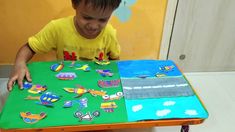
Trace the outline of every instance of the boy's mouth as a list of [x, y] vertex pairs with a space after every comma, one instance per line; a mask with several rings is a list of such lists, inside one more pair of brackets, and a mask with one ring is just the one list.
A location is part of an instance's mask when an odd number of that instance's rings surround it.
[[87, 34], [92, 35], [93, 35], [97, 34], [98, 30], [96, 29], [86, 29]]

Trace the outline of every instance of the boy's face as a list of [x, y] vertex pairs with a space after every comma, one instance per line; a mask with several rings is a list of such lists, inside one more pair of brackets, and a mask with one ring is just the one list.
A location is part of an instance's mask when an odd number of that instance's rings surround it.
[[88, 3], [86, 6], [84, 3], [84, 1], [82, 1], [78, 4], [80, 5], [74, 5], [74, 9], [76, 10], [76, 14], [74, 22], [75, 22], [75, 26], [78, 32], [84, 37], [88, 39], [92, 39], [97, 37], [103, 28], [104, 28], [108, 21], [114, 9], [108, 8], [104, 10], [97, 8], [93, 8], [93, 6], [92, 5]]

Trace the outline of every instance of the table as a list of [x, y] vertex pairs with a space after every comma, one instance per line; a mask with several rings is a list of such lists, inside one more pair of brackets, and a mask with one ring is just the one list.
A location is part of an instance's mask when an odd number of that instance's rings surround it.
[[[181, 132], [187, 132], [190, 125], [200, 124], [208, 117], [208, 113], [205, 108], [202, 102], [187, 80], [172, 61], [142, 60], [133, 60], [131, 61], [124, 61], [112, 62], [108, 65], [97, 65], [96, 63], [92, 62], [77, 61], [78, 66], [71, 66], [71, 62], [63, 62], [64, 69], [62, 70], [65, 74], [72, 71], [78, 76], [72, 80], [58, 80], [57, 76], [58, 72], [54, 72], [49, 69], [53, 64], [57, 64], [59, 62], [41, 62], [33, 63], [28, 65], [33, 79], [33, 84], [46, 84], [49, 90], [62, 95], [60, 101], [54, 103], [54, 107], [52, 108], [45, 107], [24, 99], [29, 93], [25, 90], [19, 90], [16, 85], [12, 92], [11, 92], [0, 118], [0, 127], [5, 129], [1, 131], [75, 131], [100, 130], [130, 128], [149, 127], [160, 126], [170, 126], [181, 125], [182, 127]], [[110, 96], [118, 92], [123, 91], [124, 97], [114, 101], [118, 108], [116, 108], [111, 110], [103, 109], [100, 104], [107, 102], [101, 97], [94, 96], [88, 93], [79, 98], [74, 99], [73, 97], [76, 93], [66, 93], [64, 90], [65, 87], [73, 87], [77, 88], [76, 84], [82, 85], [88, 91], [92, 89], [98, 91], [104, 90]], [[71, 115], [81, 106], [76, 104], [71, 108], [62, 108], [64, 101], [69, 100], [77, 101], [85, 96], [89, 101], [88, 108], [78, 110], [84, 113], [96, 110], [100, 111], [100, 117], [92, 119], [92, 121], [79, 121]], [[42, 111], [47, 112], [47, 117], [35, 124], [25, 124], [19, 116], [20, 111], [26, 112], [27, 110], [34, 113], [38, 113]], [[121, 84], [112, 88], [98, 86], [97, 82], [104, 80], [108, 81], [121, 79]], [[113, 72], [113, 77], [104, 77], [104, 75], [98, 74], [97, 69], [107, 70], [108, 69]], [[83, 71], [87, 63], [90, 69], [89, 71]], [[191, 109], [183, 109], [177, 110], [184, 106]], [[157, 106], [157, 110], [153, 106]], [[190, 104], [193, 104], [193, 108]]]
[[122, 123], [110, 124], [92, 125], [71, 126], [66, 126], [54, 127], [35, 129], [19, 129], [3, 130], [0, 131], [4, 132], [22, 132], [20, 131], [29, 132], [34, 132], [32, 131], [38, 132], [38, 131], [42, 132], [46, 131], [44, 132], [67, 131], [85, 131], [104, 130], [122, 129], [127, 128], [145, 128], [149, 127], [168, 126], [182, 126], [181, 131], [182, 132], [188, 132], [189, 130], [189, 125], [195, 125], [203, 123], [204, 119], [169, 119], [165, 120], [149, 121], [136, 122], [132, 123]]

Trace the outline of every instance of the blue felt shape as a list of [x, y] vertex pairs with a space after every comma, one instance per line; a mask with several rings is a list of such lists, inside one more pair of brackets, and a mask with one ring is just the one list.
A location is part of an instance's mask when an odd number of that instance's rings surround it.
[[167, 98], [152, 99], [132, 100], [125, 100], [126, 102], [127, 113], [128, 117], [128, 121], [152, 120], [162, 119], [179, 118], [208, 118], [208, 114], [207, 112], [202, 105], [197, 97], [198, 96], [191, 96], [187, 97]]
[[23, 88], [26, 89], [30, 89], [31, 88], [33, 84], [29, 82], [25, 81], [23, 84]]
[[[120, 76], [122, 78], [136, 78], [136, 77], [144, 75], [150, 77], [156, 77], [156, 75], [157, 73], [164, 74], [167, 76], [182, 76], [181, 72], [179, 70], [176, 65], [175, 65], [173, 61], [169, 60], [130, 60], [126, 61], [121, 61], [117, 62], [119, 70]], [[173, 68], [167, 71], [162, 70], [164, 66], [165, 67], [168, 66], [172, 67]]]

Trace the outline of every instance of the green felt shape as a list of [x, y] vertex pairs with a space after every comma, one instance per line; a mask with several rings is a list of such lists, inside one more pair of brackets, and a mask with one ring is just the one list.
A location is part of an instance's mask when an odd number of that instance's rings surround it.
[[[78, 95], [75, 93], [69, 93], [64, 90], [65, 87], [76, 88], [78, 84], [82, 86], [86, 89], [90, 89], [107, 91], [108, 95], [114, 94], [118, 92], [122, 92], [122, 88], [121, 84], [115, 88], [101, 88], [97, 85], [99, 80], [111, 80], [120, 79], [116, 62], [112, 61], [109, 65], [102, 66], [90, 61], [76, 61], [76, 63], [81, 65], [88, 64], [91, 69], [88, 73], [82, 70], [75, 70], [79, 67], [69, 67], [72, 61], [64, 61], [64, 68], [60, 72], [75, 72], [77, 76], [74, 80], [59, 80], [56, 76], [59, 72], [55, 72], [50, 69], [51, 65], [60, 62], [39, 62], [29, 63], [28, 66], [33, 80], [32, 84], [37, 84], [46, 85], [48, 89], [44, 92], [51, 92], [61, 97], [58, 101], [53, 103], [54, 107], [48, 107], [41, 105], [37, 104], [38, 100], [28, 100], [24, 99], [29, 95], [34, 96], [39, 96], [42, 94], [33, 94], [29, 93], [26, 89], [22, 90], [19, 89], [17, 83], [14, 87], [13, 91], [10, 93], [0, 117], [0, 128], [6, 129], [23, 128], [42, 128], [56, 126], [69, 126], [73, 125], [94, 124], [109, 124], [114, 123], [127, 122], [127, 116], [124, 98], [118, 100], [108, 101], [110, 102], [114, 102], [117, 104], [117, 108], [114, 109], [114, 112], [106, 112], [100, 108], [102, 102], [105, 102], [101, 96], [92, 96], [91, 94], [87, 93], [78, 98], [73, 98]], [[72, 100], [78, 100], [86, 97], [88, 100], [88, 107], [81, 110], [82, 113], [85, 114], [89, 111], [91, 113], [98, 110], [100, 112], [100, 116], [92, 119], [91, 121], [84, 120], [79, 122], [79, 118], [74, 118], [74, 113], [80, 109], [78, 103], [73, 103], [73, 106], [70, 108], [64, 108], [63, 106], [65, 101]], [[45, 118], [34, 124], [26, 124], [20, 116], [20, 112], [30, 112], [34, 114], [38, 114], [42, 112], [45, 112], [47, 116]], [[97, 69], [108, 69], [115, 74], [111, 77], [103, 77], [95, 71]]]

